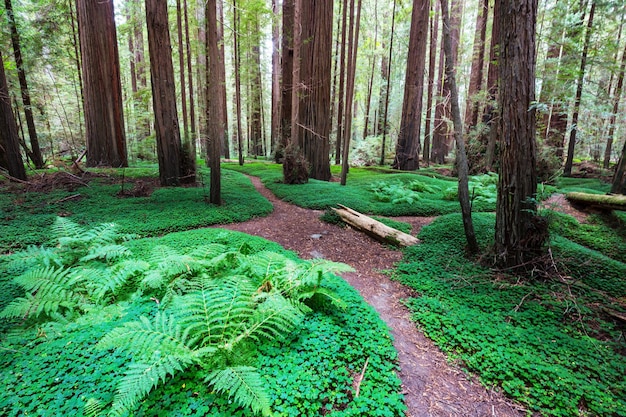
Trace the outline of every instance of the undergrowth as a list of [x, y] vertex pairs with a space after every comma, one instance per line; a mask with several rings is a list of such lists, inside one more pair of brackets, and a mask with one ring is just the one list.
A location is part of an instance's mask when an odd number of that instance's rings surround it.
[[[405, 302], [423, 331], [454, 359], [478, 374], [484, 384], [498, 386], [508, 395], [547, 416], [622, 416], [626, 415], [626, 372], [624, 326], [605, 313], [603, 306], [624, 312], [624, 306], [617, 299], [626, 295], [623, 278], [626, 274], [624, 263], [610, 260], [602, 254], [555, 235], [551, 243], [552, 253], [562, 274], [549, 279], [514, 277], [491, 271], [465, 258], [461, 216], [455, 214], [440, 217], [420, 233], [421, 244], [408, 249], [394, 277], [415, 290], [420, 295]], [[491, 214], [475, 214], [474, 225], [483, 248], [491, 244], [495, 217]], [[586, 259], [587, 268], [580, 268], [581, 259]]]
[[[396, 355], [384, 323], [343, 280], [329, 273], [346, 267], [323, 260], [301, 261], [275, 244], [239, 233], [210, 229], [168, 234], [162, 238], [118, 242], [110, 224], [88, 230], [61, 218], [55, 248], [40, 247], [2, 258], [8, 266], [0, 269], [0, 288], [11, 287], [10, 277], [35, 298], [39, 295], [35, 287], [23, 285], [23, 276], [51, 262], [67, 273], [56, 280], [70, 291], [91, 284], [89, 273], [85, 282], [67, 278], [100, 261], [99, 268], [112, 274], [120, 263], [133, 259], [141, 260], [142, 267], [109, 292], [97, 303], [88, 300], [99, 291], [68, 293], [80, 309], [61, 303], [56, 311], [46, 311], [24, 322], [23, 316], [3, 331], [0, 348], [0, 381], [7, 391], [0, 401], [0, 414], [10, 416], [30, 414], [67, 415], [153, 415], [156, 408], [160, 415], [221, 416], [249, 416], [255, 412], [291, 416], [322, 414], [399, 416], [404, 411], [396, 371]], [[353, 381], [369, 357], [369, 363], [359, 398], [354, 398]], [[0, 307], [11, 312], [9, 298], [0, 298]], [[124, 252], [124, 257], [103, 255]], [[106, 234], [110, 239], [93, 238]]]
[[[116, 195], [122, 189], [122, 174], [127, 178], [134, 177], [133, 169], [107, 171], [111, 176], [104, 179], [95, 178], [86, 186], [81, 185], [71, 191], [60, 189], [47, 192], [25, 192], [21, 187], [1, 190], [0, 195], [0, 226], [4, 232], [0, 234], [0, 254], [22, 249], [30, 245], [39, 245], [48, 242], [46, 232], [57, 216], [67, 217], [80, 225], [108, 222], [115, 222], [120, 232], [137, 234], [143, 236], [158, 236], [166, 233], [206, 226], [244, 221], [256, 216], [265, 216], [273, 210], [271, 204], [257, 192], [245, 176], [230, 170], [222, 170], [222, 189], [223, 205], [218, 207], [208, 204], [208, 184], [190, 188], [158, 188], [148, 197], [121, 198]], [[202, 168], [200, 178], [209, 179], [208, 169]], [[141, 174], [150, 173], [144, 168], [140, 168]]]

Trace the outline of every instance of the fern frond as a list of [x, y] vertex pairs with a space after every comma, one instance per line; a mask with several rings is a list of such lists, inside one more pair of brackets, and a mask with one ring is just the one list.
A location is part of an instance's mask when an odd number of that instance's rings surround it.
[[265, 383], [260, 375], [254, 367], [241, 366], [239, 367], [231, 367], [221, 370], [213, 372], [207, 377], [205, 381], [214, 387], [217, 392], [227, 394], [231, 397], [240, 405], [247, 408], [251, 408], [254, 412], [267, 416], [271, 415], [270, 402], [269, 398], [265, 390]]
[[196, 258], [207, 259], [211, 259], [223, 253], [228, 252], [228, 247], [222, 244], [213, 243], [211, 244], [205, 245], [195, 248], [191, 253], [190, 251], [189, 256]]
[[50, 283], [61, 284], [70, 281], [70, 269], [62, 268], [46, 267], [48, 268], [35, 268], [27, 271], [14, 279], [14, 282], [24, 288], [26, 291], [33, 292], [39, 291], [42, 286], [44, 287], [52, 284]]
[[35, 309], [36, 305], [36, 300], [32, 295], [27, 293], [24, 297], [17, 297], [6, 306], [0, 313], [0, 318], [27, 318], [30, 314]]
[[164, 259], [176, 255], [181, 255], [176, 250], [168, 246], [162, 245], [156, 245], [151, 251], [149, 256], [147, 260], [150, 264], [154, 265], [158, 265]]
[[97, 399], [93, 398], [89, 398], [83, 408], [83, 413], [84, 417], [97, 417], [101, 416], [104, 406], [103, 402]]
[[[320, 295], [329, 300], [331, 304], [338, 308], [343, 309], [347, 309], [347, 303], [343, 300], [333, 291], [327, 288], [323, 287], [318, 287], [308, 291], [303, 291], [298, 294], [298, 300], [303, 301], [311, 298], [316, 295]], [[305, 313], [307, 309], [305, 306]]]
[[72, 221], [67, 218], [61, 217], [57, 217], [52, 227], [52, 231], [56, 238], [59, 239], [64, 238], [69, 240], [73, 239], [77, 239], [81, 237], [85, 232], [83, 228], [76, 223]]
[[161, 354], [156, 351], [152, 359], [149, 361], [137, 363], [133, 363], [129, 365], [125, 375], [120, 381], [118, 385], [111, 412], [112, 415], [122, 415], [126, 410], [130, 411], [154, 388], [158, 386], [160, 382], [165, 382], [168, 376], [174, 376], [177, 372], [181, 372], [190, 366], [193, 362], [190, 358], [174, 355]]
[[141, 287], [144, 288], [157, 289], [161, 288], [165, 285], [166, 281], [161, 271], [157, 270], [150, 270], [141, 281]]
[[92, 282], [95, 287], [94, 298], [97, 301], [101, 301], [108, 293], [115, 294], [122, 287], [132, 278], [149, 269], [149, 264], [146, 262], [138, 260], [129, 259], [115, 264], [110, 268], [109, 273], [104, 274], [97, 282]]
[[119, 239], [120, 241], [120, 236], [117, 231], [117, 226], [113, 223], [104, 223], [95, 226], [90, 229], [86, 230], [81, 236], [81, 238], [89, 242], [91, 247], [109, 245], [116, 243]]
[[251, 273], [262, 281], [264, 281], [277, 274], [284, 274], [286, 269], [293, 269], [286, 266], [292, 264], [295, 268], [295, 262], [284, 255], [269, 251], [263, 251], [249, 256], [247, 259]]
[[175, 299], [173, 305], [173, 309], [178, 312], [179, 319], [187, 334], [201, 338], [201, 345], [223, 344], [227, 340], [232, 339], [243, 323], [249, 320], [254, 310], [253, 298], [256, 288], [244, 277], [229, 277], [223, 280], [215, 280], [208, 278], [201, 279], [189, 283], [189, 292]]
[[7, 257], [7, 270], [17, 273], [21, 273], [25, 270], [34, 266], [53, 267], [58, 267], [62, 266], [62, 261], [55, 250], [41, 246], [36, 246], [32, 245], [23, 250], [15, 253]]
[[108, 244], [101, 246], [95, 246], [91, 247], [88, 253], [80, 259], [81, 262], [85, 262], [97, 259], [109, 261], [129, 256], [133, 253], [126, 247], [121, 245], [115, 244]]
[[304, 316], [303, 312], [291, 302], [278, 293], [274, 293], [265, 297], [264, 301], [258, 305], [253, 314], [247, 322], [242, 323], [241, 327], [234, 337], [229, 340], [223, 347], [228, 350], [233, 349], [237, 344], [251, 340], [269, 339], [267, 340], [281, 339], [291, 332], [295, 327], [299, 325]]

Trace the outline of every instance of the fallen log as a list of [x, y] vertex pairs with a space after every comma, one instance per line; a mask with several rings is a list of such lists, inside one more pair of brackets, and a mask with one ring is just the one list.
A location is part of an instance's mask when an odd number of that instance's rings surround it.
[[410, 246], [419, 243], [418, 239], [410, 235], [388, 226], [363, 214], [342, 205], [339, 205], [340, 208], [333, 208], [343, 221], [352, 227], [367, 234], [380, 241], [399, 246]]
[[571, 202], [575, 204], [601, 210], [613, 210], [626, 211], [626, 196], [622, 195], [610, 195], [592, 194], [577, 192], [571, 192], [566, 194], [566, 198]]

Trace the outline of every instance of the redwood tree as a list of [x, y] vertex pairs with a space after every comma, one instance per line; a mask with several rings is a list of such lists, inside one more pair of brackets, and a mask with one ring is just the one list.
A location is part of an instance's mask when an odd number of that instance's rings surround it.
[[536, 238], [541, 230], [536, 214], [536, 204], [535, 197], [537, 184], [536, 163], [536, 119], [535, 110], [531, 105], [535, 98], [535, 31], [537, 11], [537, 0], [502, 0], [500, 12], [501, 34], [499, 40], [499, 91], [498, 102], [500, 111], [499, 126], [501, 152], [496, 214], [495, 251], [498, 264], [509, 267], [522, 265], [535, 255], [544, 241]]
[[113, 0], [94, 1], [90, 0], [78, 0], [77, 6], [84, 87], [84, 97], [87, 155], [87, 167], [104, 166], [123, 167], [128, 166], [123, 113], [119, 60], [113, 4]]
[[419, 168], [420, 133], [422, 106], [423, 84], [425, 65], [425, 58], [428, 34], [429, 0], [413, 0], [413, 5], [409, 43], [402, 114], [400, 129], [396, 150], [396, 155], [392, 167], [402, 170], [414, 170]]
[[303, 87], [299, 92], [298, 127], [298, 144], [309, 164], [311, 178], [327, 181], [331, 178], [329, 155], [330, 113], [330, 91], [331, 69], [333, 6], [333, 0], [304, 0], [301, 5], [301, 19], [300, 82]]
[[19, 180], [26, 180], [27, 178], [19, 147], [19, 143], [17, 127], [11, 105], [2, 56], [0, 52], [0, 167], [5, 168], [11, 176]]
[[160, 182], [162, 186], [174, 186], [179, 184], [181, 171], [181, 141], [176, 102], [175, 85], [168, 20], [167, 3], [159, 0], [146, 0], [146, 19], [148, 30], [148, 37], [153, 103], [155, 118], [155, 125]]

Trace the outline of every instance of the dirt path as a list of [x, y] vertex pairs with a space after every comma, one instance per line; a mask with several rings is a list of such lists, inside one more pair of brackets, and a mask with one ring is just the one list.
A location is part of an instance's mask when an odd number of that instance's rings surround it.
[[[449, 417], [524, 416], [523, 408], [506, 399], [502, 394], [484, 388], [479, 382], [475, 382], [456, 366], [447, 363], [446, 358], [433, 343], [422, 334], [410, 320], [410, 313], [399, 301], [412, 295], [410, 290], [379, 272], [393, 267], [402, 257], [401, 252], [389, 249], [358, 232], [319, 221], [320, 212], [301, 208], [279, 200], [263, 186], [258, 178], [251, 177], [253, 184], [274, 206], [274, 212], [267, 217], [222, 227], [262, 237], [277, 242], [287, 249], [295, 251], [304, 259], [319, 257], [352, 265], [356, 271], [342, 275], [377, 311], [390, 328], [399, 357], [400, 370], [399, 375], [403, 384], [408, 417]], [[421, 226], [429, 223], [434, 219], [413, 217], [399, 219], [414, 224], [413, 235], [417, 234]]]

